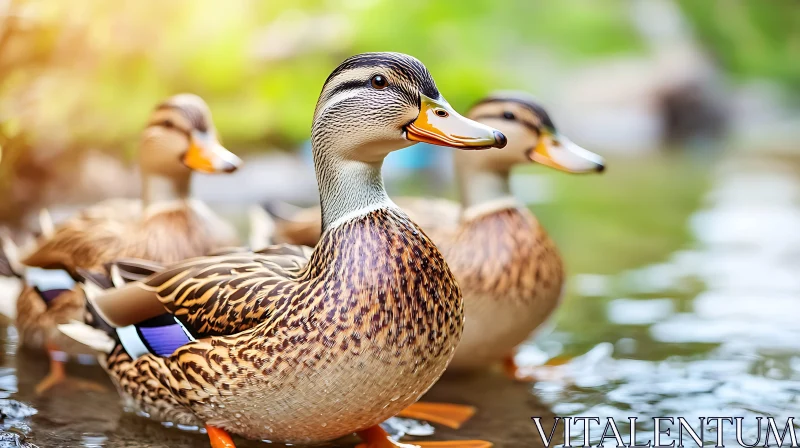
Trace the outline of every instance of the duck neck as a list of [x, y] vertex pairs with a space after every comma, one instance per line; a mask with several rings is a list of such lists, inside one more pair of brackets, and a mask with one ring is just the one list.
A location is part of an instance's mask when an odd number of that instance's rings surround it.
[[341, 158], [336, 152], [321, 148], [314, 148], [314, 160], [320, 195], [320, 201], [322, 213], [322, 231], [334, 226], [347, 219], [376, 209], [394, 205], [385, 190], [381, 173], [382, 159], [372, 162], [367, 162]]
[[184, 176], [166, 176], [152, 173], [142, 172], [142, 201], [144, 207], [157, 203], [179, 200], [184, 200], [188, 198], [190, 194], [190, 183], [191, 177], [189, 173]]
[[504, 170], [500, 171], [471, 166], [462, 166], [457, 166], [457, 179], [462, 207], [464, 210], [472, 208], [505, 201], [510, 201], [513, 197], [510, 190], [510, 174], [508, 170]]

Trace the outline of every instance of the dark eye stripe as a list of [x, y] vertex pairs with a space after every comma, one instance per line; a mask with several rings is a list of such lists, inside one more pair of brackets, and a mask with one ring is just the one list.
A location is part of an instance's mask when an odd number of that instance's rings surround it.
[[[188, 136], [190, 135], [191, 131], [185, 129], [178, 126], [171, 120], [161, 120], [150, 122], [147, 127], [161, 127], [167, 129], [174, 130]], [[172, 125], [168, 125], [169, 122]]]
[[556, 127], [551, 118], [544, 108], [540, 105], [529, 101], [510, 97], [490, 97], [480, 101], [472, 107], [473, 108], [483, 104], [509, 102], [517, 104], [527, 109], [540, 119], [543, 127], [555, 131]]
[[[533, 123], [523, 120], [517, 117], [512, 120], [520, 124], [533, 131], [538, 135], [542, 134], [539, 126]], [[475, 120], [485, 119], [490, 118], [504, 120], [508, 121], [509, 119], [504, 116], [504, 114], [486, 114], [484, 115], [480, 115], [473, 118]]]
[[182, 114], [189, 122], [193, 128], [201, 132], [207, 132], [209, 126], [204, 113], [195, 107], [189, 106], [180, 106], [168, 103], [163, 103], [156, 107], [156, 110], [175, 110]]
[[327, 84], [341, 73], [350, 69], [373, 67], [378, 71], [393, 73], [393, 84], [404, 82], [414, 85], [425, 95], [431, 98], [438, 98], [440, 94], [427, 69], [421, 62], [412, 57], [406, 55], [390, 53], [363, 53], [349, 58], [341, 63], [327, 78], [325, 84]]
[[338, 85], [327, 94], [327, 99], [331, 98], [339, 93], [352, 90], [368, 86], [369, 80], [351, 80], [342, 83]]
[[[335, 87], [328, 93], [327, 93], [324, 102], [329, 100], [339, 93], [362, 88], [370, 88], [371, 76], [369, 79], [359, 80], [352, 80], [343, 82]], [[419, 101], [419, 95], [412, 92], [406, 87], [402, 85], [396, 85], [387, 80], [388, 84], [384, 90], [393, 90], [399, 92], [402, 97], [407, 99], [410, 104], [418, 105]]]

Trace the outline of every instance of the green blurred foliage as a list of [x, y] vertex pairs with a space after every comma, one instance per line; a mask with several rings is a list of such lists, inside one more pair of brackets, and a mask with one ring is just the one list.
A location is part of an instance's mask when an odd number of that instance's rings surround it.
[[[388, 0], [308, 0], [285, 2], [189, 0], [118, 2], [97, 1], [13, 0], [5, 14], [4, 38], [0, 40], [1, 94], [0, 121], [16, 123], [37, 146], [96, 147], [117, 151], [135, 148], [137, 134], [152, 106], [170, 94], [190, 90], [208, 99], [225, 142], [236, 147], [262, 147], [268, 142], [290, 147], [306, 138], [316, 97], [329, 71], [346, 56], [361, 51], [392, 50], [416, 55], [428, 65], [446, 96], [456, 107], [464, 107], [491, 89], [535, 86], [536, 59], [550, 53], [566, 61], [643, 51], [642, 43], [629, 18], [629, 0], [527, 0], [439, 2], [412, 0], [399, 3]], [[771, 76], [796, 85], [800, 76], [797, 58], [787, 57], [798, 45], [797, 9], [794, 0], [776, 1], [680, 1], [701, 36], [732, 71], [749, 76]]]
[[785, 83], [795, 89], [800, 89], [800, 2], [793, 0], [677, 0], [701, 41], [705, 43], [728, 71], [739, 78], [758, 77], [770, 78]]
[[267, 140], [290, 146], [306, 138], [317, 94], [328, 73], [346, 56], [361, 51], [391, 50], [414, 54], [427, 63], [450, 101], [461, 108], [489, 90], [529, 84], [529, 80], [520, 80], [515, 66], [535, 47], [543, 45], [568, 57], [593, 56], [638, 49], [637, 37], [625, 18], [623, 2], [578, 0], [567, 5], [559, 2], [516, 0], [503, 4], [475, 1], [457, 3], [414, 0], [399, 4], [386, 0], [345, 0], [282, 2], [188, 0], [127, 2], [36, 0], [15, 0], [7, 12], [6, 31], [11, 24], [11, 44], [0, 49], [0, 58], [7, 60], [9, 53], [30, 52], [41, 57], [9, 68], [3, 75], [0, 110], [2, 122], [17, 121], [37, 146], [97, 147], [115, 150], [135, 148], [137, 133], [152, 106], [169, 94], [187, 90], [207, 97], [226, 143], [238, 146], [262, 146]]
[[[570, 269], [575, 273], [611, 274], [663, 260], [670, 252], [682, 247], [691, 239], [686, 223], [690, 215], [702, 206], [702, 193], [708, 189], [708, 168], [711, 160], [682, 157], [676, 154], [661, 154], [644, 157], [626, 158], [618, 157], [609, 159], [606, 164], [611, 168], [599, 176], [567, 176], [544, 167], [525, 168], [540, 171], [552, 178], [557, 194], [551, 203], [535, 207], [534, 212], [557, 243]], [[617, 253], [625, 253], [626, 257], [610, 256]]]

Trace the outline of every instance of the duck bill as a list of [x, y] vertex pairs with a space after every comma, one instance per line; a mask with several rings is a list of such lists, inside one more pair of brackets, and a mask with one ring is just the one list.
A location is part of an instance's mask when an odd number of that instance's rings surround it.
[[207, 133], [197, 131], [193, 131], [190, 135], [190, 144], [188, 149], [184, 154], [181, 161], [189, 168], [193, 170], [205, 173], [230, 173], [236, 171], [242, 163], [241, 159], [226, 149], [213, 137]]
[[605, 170], [604, 158], [581, 147], [571, 141], [565, 137], [550, 131], [545, 130], [541, 133], [538, 144], [529, 154], [530, 159], [535, 162], [569, 173], [586, 173], [601, 172]]
[[482, 149], [494, 147], [501, 148], [506, 145], [506, 138], [500, 131], [464, 117], [457, 113], [444, 99], [436, 100], [420, 94], [420, 111], [416, 120], [406, 126], [405, 131], [407, 140], [464, 149]]

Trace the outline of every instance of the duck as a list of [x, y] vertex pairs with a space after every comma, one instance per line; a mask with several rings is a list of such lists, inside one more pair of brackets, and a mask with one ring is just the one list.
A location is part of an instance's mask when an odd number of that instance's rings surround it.
[[[94, 355], [93, 351], [62, 335], [56, 326], [81, 318], [84, 313], [84, 297], [76, 282], [88, 274], [104, 272], [106, 264], [118, 257], [135, 257], [165, 263], [173, 263], [223, 247], [238, 244], [238, 238], [234, 228], [214, 213], [202, 202], [191, 197], [190, 184], [194, 172], [213, 173], [231, 173], [241, 165], [241, 159], [220, 145], [208, 106], [201, 97], [191, 94], [178, 94], [165, 100], [154, 109], [142, 134], [138, 156], [142, 185], [141, 199], [110, 199], [84, 209], [57, 227], [43, 219], [43, 235], [31, 250], [21, 257], [10, 238], [3, 238], [3, 264], [23, 280], [23, 289], [17, 296], [4, 296], [0, 309], [14, 319], [23, 348], [48, 351], [50, 361], [50, 373], [35, 389], [40, 394], [66, 380], [65, 362], [81, 355]], [[75, 386], [92, 388], [90, 384], [72, 378]]]
[[[460, 202], [437, 198], [400, 197], [395, 200], [427, 233], [444, 255], [463, 291], [467, 322], [461, 342], [448, 369], [452, 371], [473, 371], [492, 366], [500, 366], [509, 377], [518, 381], [534, 381], [536, 376], [516, 364], [515, 355], [517, 348], [551, 316], [559, 303], [564, 284], [564, 266], [556, 245], [529, 209], [511, 194], [510, 173], [515, 166], [537, 163], [565, 172], [579, 174], [604, 172], [605, 159], [574, 143], [558, 131], [548, 112], [535, 98], [524, 92], [506, 91], [493, 93], [477, 102], [466, 114], [469, 118], [497, 128], [508, 137], [508, 145], [503, 151], [455, 152], [453, 157]], [[277, 215], [274, 232], [275, 241], [314, 246], [319, 238], [318, 208], [311, 207]]]
[[417, 58], [401, 53], [362, 53], [344, 60], [325, 80], [312, 120], [311, 144], [321, 203], [322, 236], [315, 248], [280, 244], [254, 252], [238, 252], [197, 258], [160, 269], [144, 279], [98, 293], [86, 283], [88, 322], [62, 325], [61, 331], [96, 348], [127, 406], [158, 420], [206, 428], [212, 448], [235, 447], [231, 433], [250, 439], [297, 444], [323, 443], [357, 433], [364, 448], [462, 447], [475, 448], [492, 446], [488, 441], [458, 441], [401, 443], [392, 440], [379, 424], [418, 400], [441, 376], [455, 351], [464, 328], [462, 292], [441, 253], [425, 233], [386, 195], [381, 173], [382, 160], [391, 152], [421, 142], [467, 150], [502, 148], [507, 142], [502, 132], [459, 115], [444, 99], [427, 68]]

